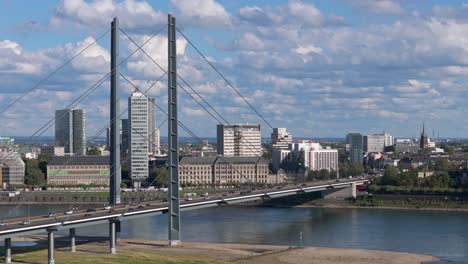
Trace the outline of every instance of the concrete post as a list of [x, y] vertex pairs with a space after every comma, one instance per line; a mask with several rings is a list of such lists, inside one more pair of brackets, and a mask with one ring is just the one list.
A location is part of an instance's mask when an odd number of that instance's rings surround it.
[[11, 262], [11, 238], [5, 238], [4, 243], [5, 258], [5, 262], [6, 264], [10, 264]]
[[54, 232], [50, 230], [48, 232], [48, 264], [53, 264], [55, 263], [54, 258]]
[[109, 224], [110, 249], [110, 254], [116, 254], [116, 225], [114, 221], [110, 221]]
[[352, 183], [351, 188], [351, 195], [354, 199], [355, 198], [357, 197], [356, 189], [356, 185], [357, 187], [356, 183]]
[[70, 241], [70, 252], [74, 253], [75, 251], [76, 253], [76, 238], [75, 240], [76, 233], [75, 228], [71, 228], [69, 231]]

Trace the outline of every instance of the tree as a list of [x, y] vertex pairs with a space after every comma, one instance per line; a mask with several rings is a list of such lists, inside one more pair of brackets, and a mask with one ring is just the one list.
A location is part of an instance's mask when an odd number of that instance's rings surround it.
[[363, 166], [359, 164], [351, 164], [349, 168], [348, 174], [352, 176], [357, 176], [362, 175], [362, 174], [364, 170], [363, 171]]
[[39, 162], [36, 160], [27, 159], [25, 162], [26, 163], [25, 182], [27, 185], [34, 186], [40, 186], [44, 183], [45, 179], [44, 174], [39, 167]]
[[88, 149], [87, 154], [88, 155], [99, 155], [97, 156], [101, 155], [101, 151], [96, 147], [95, 147]]
[[329, 171], [326, 169], [321, 169], [318, 173], [320, 181], [321, 180], [325, 180], [329, 178]]
[[439, 171], [445, 171], [445, 172], [449, 171], [450, 164], [449, 163], [447, 159], [440, 159], [436, 161], [434, 165], [434, 170]]
[[339, 165], [339, 173], [340, 177], [348, 177], [349, 175], [349, 163], [345, 161], [346, 162], [340, 162]]
[[153, 184], [160, 187], [167, 187], [169, 182], [168, 172], [166, 168], [154, 168], [150, 170], [148, 180], [147, 180], [149, 184]]
[[396, 186], [399, 185], [399, 179], [398, 174], [399, 176], [399, 172], [398, 168], [392, 166], [388, 166], [385, 170], [382, 179], [381, 177], [381, 181], [382, 185], [392, 185]]

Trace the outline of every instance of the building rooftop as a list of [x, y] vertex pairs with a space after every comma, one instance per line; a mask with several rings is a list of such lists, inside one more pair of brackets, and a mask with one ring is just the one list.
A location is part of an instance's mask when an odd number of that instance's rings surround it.
[[210, 156], [206, 157], [183, 157], [180, 161], [179, 163], [182, 165], [186, 164], [197, 165], [210, 165], [214, 163], [216, 161], [217, 157], [215, 156]]
[[246, 164], [265, 163], [269, 163], [269, 161], [260, 157], [233, 157], [213, 156], [210, 156], [206, 157], [185, 157], [181, 159], [180, 164], [183, 165], [197, 165], [195, 164], [201, 165], [205, 164], [207, 165], [211, 165], [215, 163], [220, 164]]
[[110, 163], [110, 157], [108, 156], [53, 156], [48, 165], [55, 165], [53, 166], [62, 165], [109, 165]]

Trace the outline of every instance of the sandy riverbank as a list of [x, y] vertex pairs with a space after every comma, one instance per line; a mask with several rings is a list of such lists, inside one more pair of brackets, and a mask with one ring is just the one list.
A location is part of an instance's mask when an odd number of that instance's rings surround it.
[[[222, 264], [227, 263], [254, 264], [291, 264], [295, 263], [314, 264], [417, 264], [436, 261], [439, 259], [426, 255], [372, 250], [350, 249], [320, 248], [315, 247], [291, 248], [284, 246], [233, 244], [208, 243], [194, 242], [183, 242], [180, 246], [169, 247], [165, 241], [132, 240], [118, 240], [118, 255], [107, 254], [109, 244], [105, 241], [96, 241], [82, 244], [77, 247], [78, 252], [72, 254], [68, 252], [65, 240], [57, 238], [56, 263], [78, 263], [78, 259], [82, 263], [175, 263], [211, 263]], [[46, 249], [39, 249], [35, 252], [18, 254], [18, 261], [29, 263], [44, 263], [47, 257]], [[42, 236], [23, 238], [29, 241], [38, 239], [41, 243], [38, 247], [45, 246], [45, 241]], [[86, 238], [77, 238], [82, 242], [92, 239]], [[165, 262], [168, 258], [172, 262]]]
[[300, 208], [329, 208], [352, 209], [375, 209], [398, 210], [407, 210], [428, 211], [441, 211], [464, 212], [468, 212], [468, 208], [455, 208], [433, 207], [415, 207], [393, 206], [357, 206], [349, 204], [347, 201], [341, 200], [326, 200], [320, 199], [322, 200], [317, 200], [298, 205], [293, 207]]

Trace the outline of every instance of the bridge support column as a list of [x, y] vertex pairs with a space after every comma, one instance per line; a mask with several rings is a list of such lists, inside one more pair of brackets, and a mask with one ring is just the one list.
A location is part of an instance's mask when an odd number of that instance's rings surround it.
[[110, 247], [110, 254], [116, 254], [116, 224], [115, 222], [111, 220], [109, 223], [109, 235], [110, 243], [109, 241]]
[[4, 243], [5, 258], [5, 262], [6, 264], [10, 264], [11, 262], [11, 238], [5, 238]]
[[351, 188], [351, 196], [352, 198], [356, 198], [357, 196], [356, 189], [356, 185], [357, 187], [356, 183], [352, 183]]
[[57, 231], [55, 230], [49, 230], [51, 229], [47, 230], [48, 234], [48, 264], [53, 264], [55, 263], [54, 256], [54, 231]]
[[76, 232], [75, 228], [71, 228], [69, 231], [70, 241], [70, 252], [74, 253], [75, 251], [76, 253], [76, 241], [75, 236], [76, 238]]

